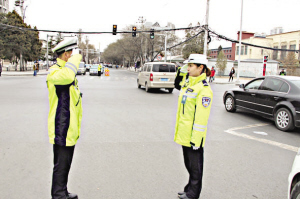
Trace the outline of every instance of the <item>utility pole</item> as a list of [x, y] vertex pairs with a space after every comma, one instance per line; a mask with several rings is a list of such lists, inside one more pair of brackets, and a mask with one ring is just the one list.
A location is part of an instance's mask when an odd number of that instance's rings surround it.
[[207, 45], [208, 41], [207, 43], [208, 33], [208, 27], [209, 11], [209, 1], [211, 0], [207, 0], [206, 13], [205, 29], [204, 44], [203, 54], [206, 56], [207, 56], [207, 52], [208, 44]]
[[87, 53], [87, 64], [89, 64], [88, 55], [89, 54], [88, 49], [88, 43], [89, 41], [87, 36], [86, 35], [86, 39]]
[[238, 60], [237, 75], [237, 81], [235, 82], [239, 82], [239, 72], [240, 64], [241, 48], [242, 32], [242, 26], [243, 10], [243, 0], [241, 0], [241, 13], [240, 26], [239, 41], [239, 56]]
[[46, 58], [47, 62], [47, 72], [49, 68], [48, 52], [49, 54], [48, 45], [48, 37], [49, 35], [47, 33], [47, 54]]

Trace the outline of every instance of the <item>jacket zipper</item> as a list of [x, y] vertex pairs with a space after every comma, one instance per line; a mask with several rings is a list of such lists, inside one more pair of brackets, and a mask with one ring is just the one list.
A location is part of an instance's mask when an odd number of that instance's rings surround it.
[[78, 105], [81, 97], [80, 96], [79, 94], [79, 98], [77, 103], [76, 106]]

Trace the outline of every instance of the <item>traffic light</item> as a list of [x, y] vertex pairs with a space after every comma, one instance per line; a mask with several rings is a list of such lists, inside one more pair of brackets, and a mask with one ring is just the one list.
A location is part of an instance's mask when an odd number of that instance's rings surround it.
[[116, 35], [117, 33], [117, 25], [113, 25], [113, 35]]
[[136, 37], [136, 32], [137, 28], [136, 27], [132, 27], [132, 32], [133, 30], [132, 35], [132, 37]]
[[151, 29], [150, 35], [150, 39], [154, 39], [154, 29]]
[[267, 62], [268, 60], [268, 56], [264, 56], [264, 62]]

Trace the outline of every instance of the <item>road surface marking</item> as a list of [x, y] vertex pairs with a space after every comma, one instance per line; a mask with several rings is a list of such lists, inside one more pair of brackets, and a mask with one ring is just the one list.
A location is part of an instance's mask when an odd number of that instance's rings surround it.
[[261, 135], [268, 135], [268, 133], [263, 132], [253, 131], [253, 133]]
[[263, 143], [278, 147], [280, 148], [294, 152], [296, 152], [298, 151], [298, 147], [296, 147], [289, 145], [281, 143], [278, 142], [265, 139], [259, 138], [252, 136], [241, 133], [235, 132], [235, 130], [239, 130], [243, 129], [259, 127], [260, 126], [265, 126], [269, 124], [264, 123], [263, 124], [259, 124], [249, 125], [242, 127], [238, 127], [229, 129], [224, 132], [237, 136], [252, 140], [254, 140]]

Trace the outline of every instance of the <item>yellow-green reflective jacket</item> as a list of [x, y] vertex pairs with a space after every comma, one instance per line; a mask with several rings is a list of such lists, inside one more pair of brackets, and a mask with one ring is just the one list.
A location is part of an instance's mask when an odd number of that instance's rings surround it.
[[101, 71], [102, 65], [100, 65], [102, 64], [98, 65], [98, 71]]
[[56, 144], [62, 146], [74, 146], [76, 143], [80, 135], [80, 131], [82, 116], [82, 108], [81, 95], [80, 91], [78, 87], [78, 82], [75, 76], [77, 72], [82, 56], [79, 54], [74, 55], [66, 62], [58, 58], [57, 60], [57, 64], [53, 65], [49, 70], [49, 74], [47, 76], [47, 83], [49, 94], [49, 103], [50, 107], [48, 118], [48, 128], [49, 142], [52, 144]]
[[190, 147], [193, 145], [198, 147], [202, 144], [204, 148], [206, 135], [208, 119], [209, 118], [212, 101], [213, 97], [213, 93], [209, 85], [206, 81], [206, 74], [204, 73], [197, 77], [193, 77], [189, 76], [189, 78], [182, 87], [180, 91], [178, 102], [178, 106], [176, 122], [175, 131], [174, 141], [179, 144], [185, 146]]

